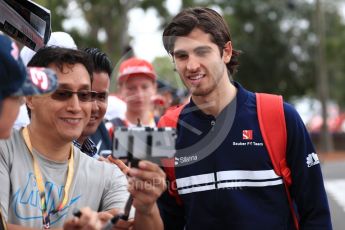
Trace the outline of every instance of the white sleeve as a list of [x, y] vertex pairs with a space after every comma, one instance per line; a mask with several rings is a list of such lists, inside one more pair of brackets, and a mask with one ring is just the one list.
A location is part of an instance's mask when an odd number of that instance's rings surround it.
[[128, 183], [126, 176], [122, 172], [116, 165], [110, 164], [106, 164], [107, 169], [105, 175], [106, 175], [105, 182], [105, 189], [102, 196], [102, 203], [100, 208], [102, 212], [103, 211], [115, 208], [122, 210], [123, 210], [126, 202], [129, 196], [129, 193], [127, 189]]

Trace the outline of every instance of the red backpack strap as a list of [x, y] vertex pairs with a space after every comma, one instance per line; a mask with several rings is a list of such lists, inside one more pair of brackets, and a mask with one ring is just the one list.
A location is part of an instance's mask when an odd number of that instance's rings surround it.
[[[169, 194], [174, 197], [177, 203], [177, 204], [182, 205], [182, 200], [179, 195], [177, 189], [175, 171], [175, 162], [174, 158], [169, 158], [167, 159], [162, 159], [161, 161], [168, 179], [169, 180], [168, 189]], [[157, 127], [169, 127], [176, 128], [180, 114], [185, 105], [179, 105], [181, 106], [176, 106], [169, 108], [159, 121]]]
[[277, 175], [282, 177], [285, 187], [290, 207], [291, 212], [293, 216], [294, 222], [296, 229], [299, 229], [299, 224], [298, 220], [293, 204], [289, 188], [292, 183], [291, 172], [287, 164], [286, 157], [287, 134], [283, 104], [283, 100], [282, 96], [267, 94], [260, 93], [256, 93], [257, 112], [258, 116], [259, 124], [262, 136], [266, 147], [273, 165], [274, 170]]
[[179, 116], [182, 110], [185, 106], [185, 104], [177, 106], [175, 106], [168, 108], [164, 115], [161, 117], [157, 125], [159, 127], [169, 127], [176, 128], [178, 122]]

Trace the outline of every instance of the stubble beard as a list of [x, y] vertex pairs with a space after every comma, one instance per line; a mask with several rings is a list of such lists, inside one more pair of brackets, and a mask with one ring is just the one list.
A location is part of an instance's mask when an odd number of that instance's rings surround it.
[[189, 87], [189, 91], [191, 92], [192, 96], [203, 97], [210, 95], [210, 94], [216, 90], [218, 82], [214, 79], [212, 79], [211, 83], [205, 88], [203, 89], [201, 84], [197, 86], [195, 86]]

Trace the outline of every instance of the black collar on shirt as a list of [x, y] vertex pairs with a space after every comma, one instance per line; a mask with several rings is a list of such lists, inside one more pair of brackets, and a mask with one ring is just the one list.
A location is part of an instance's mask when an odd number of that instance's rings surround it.
[[89, 138], [87, 138], [82, 145], [76, 140], [73, 141], [73, 144], [78, 148], [84, 153], [90, 156], [90, 157], [94, 157], [97, 153], [97, 148], [93, 141]]

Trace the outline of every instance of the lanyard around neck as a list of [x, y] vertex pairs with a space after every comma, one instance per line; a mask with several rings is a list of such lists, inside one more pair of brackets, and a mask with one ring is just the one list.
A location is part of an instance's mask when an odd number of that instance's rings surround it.
[[41, 205], [41, 209], [43, 216], [43, 222], [44, 228], [49, 228], [50, 223], [50, 219], [48, 215], [57, 213], [65, 207], [68, 201], [69, 195], [70, 185], [71, 187], [74, 171], [74, 157], [73, 144], [71, 145], [70, 158], [68, 161], [68, 172], [63, 194], [63, 198], [57, 208], [51, 211], [47, 211], [47, 206], [45, 192], [45, 188], [42, 175], [36, 158], [35, 157], [33, 153], [33, 150], [29, 134], [29, 131], [27, 127], [23, 127], [22, 133], [25, 143], [28, 148], [33, 160], [34, 172], [40, 196]]

